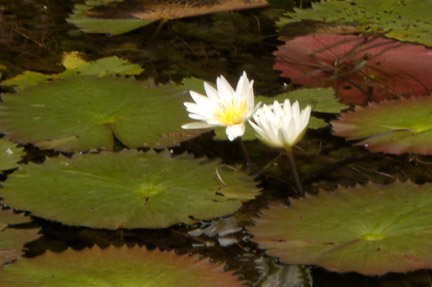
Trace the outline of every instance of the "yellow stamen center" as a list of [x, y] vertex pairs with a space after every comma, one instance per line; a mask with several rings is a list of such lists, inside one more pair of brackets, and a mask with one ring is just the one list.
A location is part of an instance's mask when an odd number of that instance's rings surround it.
[[219, 121], [224, 124], [228, 126], [230, 126], [242, 123], [247, 110], [247, 107], [245, 102], [239, 102], [237, 103], [232, 103], [231, 105], [227, 106], [222, 106], [221, 104], [220, 109], [219, 108], [216, 112], [216, 116]]

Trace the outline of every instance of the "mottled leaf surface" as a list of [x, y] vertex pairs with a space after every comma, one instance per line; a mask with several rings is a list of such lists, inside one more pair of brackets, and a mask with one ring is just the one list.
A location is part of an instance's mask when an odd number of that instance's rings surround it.
[[353, 0], [349, 1], [331, 0], [316, 2], [312, 3], [312, 9], [295, 9], [295, 13], [291, 12], [286, 13], [279, 21], [280, 26], [303, 20], [311, 20], [320, 21], [328, 23], [353, 25], [360, 32], [375, 33], [373, 32], [383, 33], [388, 37], [403, 41], [415, 42], [430, 46], [432, 46], [432, 18], [430, 14], [432, 10], [432, 2], [421, 0], [383, 0], [379, 1], [369, 0]]
[[75, 154], [71, 159], [60, 156], [56, 158], [48, 158], [44, 164], [30, 164], [22, 167], [8, 178], [0, 192], [0, 196], [4, 198], [5, 204], [21, 210], [31, 211], [34, 215], [66, 224], [110, 229], [127, 228], [162, 228], [178, 223], [192, 224], [198, 220], [205, 220], [231, 214], [240, 208], [243, 202], [253, 199], [259, 191], [253, 179], [241, 171], [236, 171], [219, 166], [218, 162], [197, 159], [184, 155], [171, 158], [169, 152], [156, 153], [151, 151], [146, 153], [130, 150], [114, 153], [104, 152], [100, 154]]
[[43, 83], [31, 88], [20, 91], [15, 94], [2, 94], [3, 101], [0, 105], [0, 130], [10, 139], [23, 144], [30, 143], [35, 145], [42, 149], [53, 149], [63, 151], [83, 151], [93, 149], [113, 149], [115, 137], [128, 147], [147, 147], [160, 148], [176, 145], [180, 142], [199, 135], [200, 131], [181, 130], [181, 125], [190, 121], [182, 103], [190, 98], [185, 92], [169, 85], [153, 87], [149, 87], [142, 83], [132, 79], [105, 77], [74, 77], [47, 83]]
[[134, 286], [199, 287], [245, 286], [234, 275], [223, 271], [223, 266], [209, 263], [208, 260], [200, 260], [198, 256], [176, 255], [174, 251], [166, 252], [155, 250], [149, 251], [144, 248], [135, 247], [131, 248], [123, 247], [119, 248], [111, 247], [102, 250], [96, 246], [92, 248], [76, 251], [69, 249], [60, 253], [48, 251], [43, 255], [33, 258], [22, 258], [14, 264], [6, 266], [0, 271], [0, 285], [6, 287], [42, 286], [49, 287], [117, 286], [119, 287]]
[[17, 167], [17, 162], [19, 162], [25, 154], [23, 150], [23, 148], [19, 147], [14, 143], [6, 139], [2, 138], [0, 140], [0, 170], [5, 170], [12, 169]]
[[304, 199], [291, 199], [291, 206], [287, 208], [274, 206], [262, 212], [261, 217], [256, 220], [256, 225], [248, 228], [254, 236], [253, 240], [270, 255], [279, 257], [282, 262], [293, 264], [315, 264], [336, 272], [348, 272], [353, 271], [369, 275], [384, 274], [388, 272], [404, 272], [432, 267], [432, 197], [432, 184], [426, 184], [418, 186], [408, 182], [396, 182], [385, 186], [372, 184], [350, 188], [340, 187], [334, 192], [320, 192], [317, 196], [311, 195]]
[[431, 115], [432, 105], [432, 96], [406, 99], [402, 99], [397, 101], [388, 101], [377, 104], [373, 103], [366, 107], [358, 107], [353, 111], [342, 113], [338, 119], [332, 122], [333, 130], [333, 134], [351, 139], [361, 140], [358, 144], [363, 145], [368, 149], [374, 152], [383, 152], [395, 154], [411, 153], [428, 155], [432, 154], [432, 119]]

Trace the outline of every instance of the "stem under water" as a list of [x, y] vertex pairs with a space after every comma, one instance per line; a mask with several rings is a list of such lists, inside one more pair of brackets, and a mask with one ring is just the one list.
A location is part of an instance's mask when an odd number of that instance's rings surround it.
[[252, 166], [252, 163], [250, 159], [249, 155], [247, 151], [244, 143], [241, 137], [237, 137], [237, 139], [236, 139], [238, 142], [242, 151], [243, 155], [244, 158], [246, 163], [246, 167], [249, 168]]
[[300, 180], [296, 167], [293, 154], [291, 149], [287, 150], [286, 151], [287, 155], [289, 160], [289, 162], [294, 179], [297, 192], [297, 193], [300, 198], [304, 198], [305, 196], [305, 194], [302, 188]]

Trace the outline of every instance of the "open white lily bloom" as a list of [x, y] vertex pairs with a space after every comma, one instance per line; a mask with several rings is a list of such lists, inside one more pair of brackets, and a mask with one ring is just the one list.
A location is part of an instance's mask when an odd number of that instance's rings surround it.
[[183, 103], [189, 113], [189, 117], [199, 121], [182, 125], [182, 129], [199, 129], [220, 126], [226, 126], [226, 133], [230, 141], [242, 136], [245, 130], [245, 123], [252, 115], [254, 111], [254, 103], [253, 80], [249, 81], [245, 71], [239, 80], [235, 91], [223, 76], [217, 77], [217, 90], [205, 81], [204, 86], [207, 96], [202, 95], [193, 91], [189, 92], [195, 103], [187, 102]]
[[275, 101], [273, 105], [268, 106], [264, 105], [255, 112], [253, 116], [253, 121], [249, 120], [249, 122], [255, 131], [259, 139], [269, 146], [277, 148], [283, 148], [288, 151], [297, 143], [301, 140], [305, 133], [309, 120], [312, 107], [308, 106], [300, 112], [299, 104], [296, 100], [292, 106], [287, 98], [282, 105], [279, 102]]

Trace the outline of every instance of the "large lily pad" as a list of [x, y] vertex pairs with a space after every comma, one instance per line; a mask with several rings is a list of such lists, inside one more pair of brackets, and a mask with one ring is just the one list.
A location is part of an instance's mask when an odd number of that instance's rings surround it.
[[379, 104], [373, 103], [366, 107], [358, 107], [352, 112], [342, 113], [338, 120], [331, 122], [333, 127], [333, 133], [338, 136], [342, 136], [351, 139], [363, 139], [358, 144], [363, 145], [368, 149], [375, 152], [383, 152], [397, 154], [407, 153], [426, 154], [432, 154], [432, 118], [430, 112], [432, 108], [432, 97], [422, 97], [383, 102]]
[[26, 223], [30, 221], [29, 217], [26, 217], [22, 214], [18, 214], [14, 213], [11, 209], [7, 210], [0, 210], [0, 266], [7, 262], [14, 260], [21, 255], [24, 244], [35, 240], [39, 237], [38, 232], [39, 230], [35, 228], [29, 229], [21, 229], [9, 228], [10, 225]]
[[130, 63], [126, 60], [121, 59], [115, 56], [99, 59], [95, 61], [87, 62], [81, 58], [78, 52], [73, 52], [63, 54], [62, 65], [67, 69], [63, 72], [58, 74], [44, 74], [31, 71], [27, 71], [13, 78], [3, 81], [1, 84], [15, 86], [19, 89], [22, 89], [28, 86], [32, 86], [48, 80], [65, 78], [77, 76], [92, 75], [102, 77], [116, 75], [138, 75], [144, 70], [138, 65]]
[[12, 169], [17, 167], [17, 162], [19, 162], [25, 154], [25, 153], [21, 147], [17, 147], [16, 144], [1, 137], [0, 142], [0, 170], [5, 170]]
[[252, 178], [242, 172], [219, 167], [217, 161], [195, 160], [185, 155], [172, 158], [168, 152], [157, 153], [151, 152], [143, 153], [131, 150], [125, 150], [117, 153], [85, 154], [75, 154], [71, 160], [64, 157], [48, 158], [44, 164], [30, 164], [21, 168], [10, 176], [0, 191], [0, 195], [6, 204], [18, 209], [30, 211], [35, 215], [67, 224], [111, 229], [126, 228], [157, 228], [166, 227], [178, 223], [193, 223], [197, 220], [204, 220], [231, 214], [241, 207], [243, 202], [254, 198], [258, 191]]
[[383, 0], [379, 1], [369, 0], [353, 0], [349, 1], [331, 0], [327, 0], [320, 3], [312, 3], [312, 9], [295, 9], [296, 13], [288, 12], [280, 20], [279, 25], [284, 25], [302, 20], [310, 20], [321, 21], [329, 23], [353, 25], [359, 32], [372, 32], [384, 33], [388, 37], [404, 41], [416, 42], [427, 45], [432, 46], [432, 35], [430, 32], [432, 28], [432, 19], [429, 12], [432, 11], [432, 2], [421, 0]]
[[372, 99], [376, 101], [396, 98], [400, 96], [416, 96], [429, 95], [432, 90], [432, 51], [422, 46], [403, 43], [389, 39], [351, 35], [318, 34], [298, 37], [288, 41], [275, 52], [276, 60], [274, 69], [282, 71], [281, 77], [290, 78], [293, 83], [312, 87], [323, 87], [332, 86], [335, 90], [338, 97], [346, 104], [365, 104]]
[[182, 103], [190, 98], [185, 92], [169, 86], [149, 87], [133, 79], [114, 78], [108, 77], [101, 78], [93, 77], [75, 77], [70, 79], [57, 80], [51, 83], [44, 83], [21, 91], [16, 94], [2, 94], [3, 102], [0, 106], [0, 130], [10, 139], [23, 144], [31, 143], [42, 149], [54, 149], [62, 151], [82, 151], [97, 148], [112, 149], [114, 145], [114, 136], [124, 144], [130, 147], [163, 147], [172, 146], [198, 135], [200, 131], [186, 131], [181, 129], [181, 124], [190, 121]]
[[0, 285], [6, 287], [42, 286], [47, 287], [76, 287], [93, 286], [97, 287], [108, 286], [149, 286], [182, 287], [244, 286], [244, 282], [238, 281], [237, 277], [223, 270], [223, 265], [211, 264], [206, 260], [200, 260], [198, 256], [177, 255], [173, 252], [149, 251], [144, 248], [135, 247], [130, 249], [126, 247], [118, 248], [112, 247], [102, 250], [96, 247], [79, 251], [69, 249], [61, 253], [56, 253], [48, 251], [42, 256], [34, 258], [22, 258], [14, 264], [4, 267], [0, 272]]
[[409, 182], [397, 182], [386, 186], [371, 184], [349, 188], [340, 187], [336, 192], [330, 193], [321, 191], [318, 196], [309, 196], [305, 199], [292, 199], [290, 208], [275, 207], [265, 210], [260, 218], [256, 220], [256, 226], [250, 227], [250, 232], [254, 234], [254, 241], [258, 242], [260, 247], [266, 249], [268, 254], [280, 257], [281, 261], [292, 264], [316, 264], [331, 270], [341, 272], [355, 271], [364, 274], [383, 274], [389, 272], [405, 272], [413, 270], [432, 267], [432, 189], [432, 184], [417, 186]]

